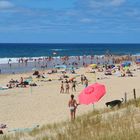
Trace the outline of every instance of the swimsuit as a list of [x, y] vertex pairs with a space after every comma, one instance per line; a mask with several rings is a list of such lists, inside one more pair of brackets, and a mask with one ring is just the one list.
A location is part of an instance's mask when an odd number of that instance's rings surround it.
[[75, 107], [74, 106], [70, 106], [70, 111], [73, 112], [75, 111]]

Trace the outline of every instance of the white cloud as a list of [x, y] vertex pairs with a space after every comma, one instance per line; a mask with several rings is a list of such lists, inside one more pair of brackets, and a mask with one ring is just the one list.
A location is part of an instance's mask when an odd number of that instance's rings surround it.
[[3, 9], [9, 9], [14, 7], [14, 4], [10, 3], [12, 2], [1, 0], [0, 3], [0, 10]]

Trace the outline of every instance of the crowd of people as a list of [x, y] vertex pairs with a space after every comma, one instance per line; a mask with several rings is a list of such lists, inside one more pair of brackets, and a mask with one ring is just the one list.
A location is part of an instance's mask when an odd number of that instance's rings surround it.
[[11, 79], [9, 82], [6, 86], [10, 89], [10, 88], [19, 87], [25, 87], [30, 84], [25, 80], [24, 81], [23, 77], [21, 77], [20, 80], [17, 80]]
[[71, 91], [74, 92], [76, 92], [76, 86], [78, 86], [78, 84], [82, 83], [80, 84], [84, 85], [85, 89], [88, 85], [88, 80], [86, 76], [85, 75], [81, 75], [80, 80], [82, 81], [79, 82], [75, 80], [77, 79], [73, 78], [69, 79], [70, 80], [66, 79], [65, 80], [64, 82], [62, 78], [61, 81], [62, 79], [60, 89], [60, 93], [70, 93], [70, 88], [71, 86]]

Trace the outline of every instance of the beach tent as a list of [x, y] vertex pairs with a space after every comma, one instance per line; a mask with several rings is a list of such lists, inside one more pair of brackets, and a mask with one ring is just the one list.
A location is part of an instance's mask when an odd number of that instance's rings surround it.
[[89, 105], [87, 104], [92, 104], [99, 101], [105, 94], [106, 92], [105, 86], [101, 84], [96, 83], [94, 84], [93, 84], [87, 87], [83, 90], [82, 91], [78, 97], [79, 98], [79, 102], [80, 104], [84, 104]]
[[136, 62], [136, 64], [140, 64], [140, 59], [137, 59]]
[[121, 66], [123, 66], [121, 67], [130, 66], [132, 62], [130, 61], [126, 61], [122, 62]]
[[68, 67], [65, 65], [56, 65], [55, 68], [58, 69], [66, 69]]

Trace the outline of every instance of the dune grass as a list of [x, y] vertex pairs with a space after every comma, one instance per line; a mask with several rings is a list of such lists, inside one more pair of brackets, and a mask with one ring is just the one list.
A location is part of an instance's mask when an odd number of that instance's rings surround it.
[[129, 101], [120, 108], [114, 109], [95, 110], [86, 114], [77, 117], [75, 121], [71, 122], [72, 121], [66, 121], [64, 122], [45, 125], [40, 128], [37, 128], [30, 132], [24, 133], [18, 133], [0, 136], [0, 140], [94, 140], [139, 140], [140, 138], [140, 132], [139, 134], [140, 128], [140, 113], [136, 110], [139, 110], [140, 104], [140, 98], [138, 99], [137, 100], [137, 108], [135, 107], [136, 103], [133, 99]]

